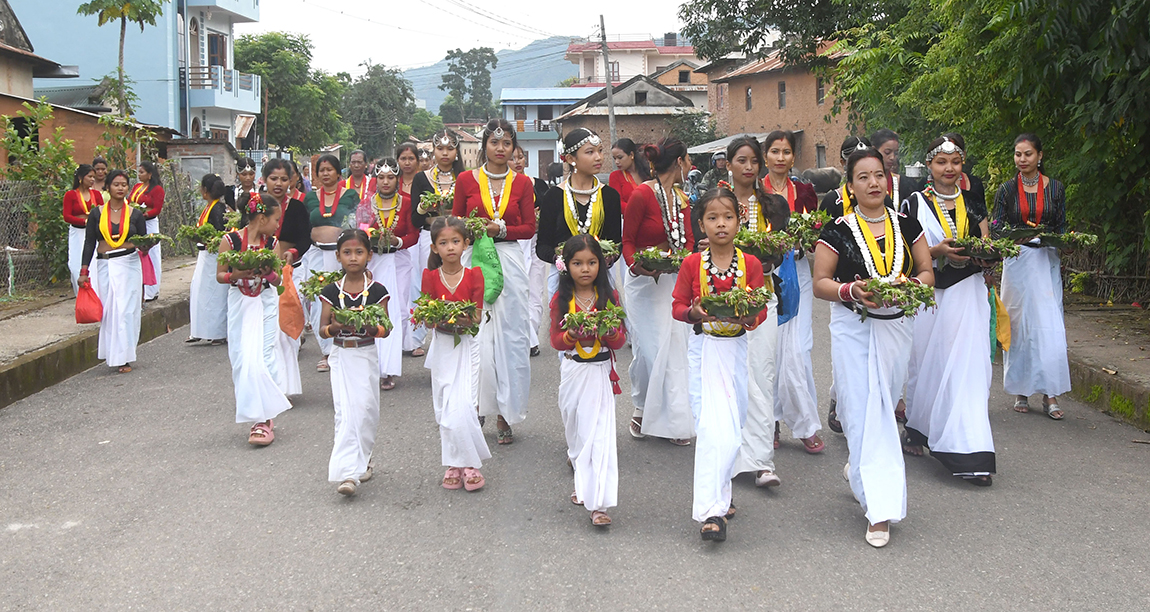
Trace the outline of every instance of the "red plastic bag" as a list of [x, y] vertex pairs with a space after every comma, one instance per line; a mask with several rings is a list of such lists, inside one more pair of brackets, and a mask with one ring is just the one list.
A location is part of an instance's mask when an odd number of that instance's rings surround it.
[[101, 322], [103, 309], [102, 304], [90, 282], [83, 285], [79, 286], [76, 299], [75, 314], [76, 323], [80, 324], [97, 323]]
[[148, 286], [153, 286], [157, 284], [157, 281], [154, 266], [148, 254], [143, 251], [138, 251], [141, 259], [143, 285]]

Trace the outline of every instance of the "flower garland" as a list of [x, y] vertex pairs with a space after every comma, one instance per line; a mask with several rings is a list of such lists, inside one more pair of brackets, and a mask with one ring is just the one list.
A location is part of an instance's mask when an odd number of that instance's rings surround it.
[[[672, 250], [678, 250], [684, 248], [686, 244], [686, 237], [684, 229], [683, 207], [681, 206], [672, 211], [667, 201], [667, 197], [662, 185], [656, 182], [656, 188], [652, 189], [660, 206], [660, 210], [665, 232]], [[672, 189], [678, 202], [683, 202], [687, 197], [674, 185]]]
[[101, 233], [106, 243], [113, 249], [120, 248], [126, 241], [128, 235], [129, 215], [130, 210], [129, 206], [125, 204], [121, 210], [121, 220], [119, 224], [119, 234], [114, 240], [111, 235], [111, 220], [109, 212], [110, 205], [106, 205], [101, 208], [100, 225], [99, 225]]
[[580, 219], [578, 214], [577, 205], [569, 179], [563, 186], [564, 200], [564, 214], [565, 220], [572, 235], [585, 234], [597, 236], [601, 230], [605, 214], [602, 197], [602, 185], [595, 176], [594, 185], [590, 191], [591, 198], [588, 203], [588, 209], [584, 218]]
[[905, 242], [900, 230], [898, 215], [884, 208], [885, 222], [885, 252], [881, 255], [885, 266], [889, 266], [886, 274], [880, 274], [876, 266], [876, 257], [879, 253], [876, 239], [868, 226], [860, 223], [857, 215], [849, 215], [845, 218], [856, 243], [861, 249], [866, 269], [870, 278], [877, 278], [887, 282], [891, 282], [900, 276], [905, 258]]
[[[601, 350], [601, 343], [600, 338], [596, 337], [594, 341], [593, 345], [590, 349], [585, 351], [583, 345], [578, 341], [575, 342], [575, 349], [578, 355], [584, 359], [589, 359], [597, 355]], [[568, 313], [573, 314], [577, 312], [576, 300], [573, 292], [569, 305]], [[595, 288], [595, 303], [598, 303], [598, 292]], [[592, 306], [591, 310], [594, 311], [596, 309]]]

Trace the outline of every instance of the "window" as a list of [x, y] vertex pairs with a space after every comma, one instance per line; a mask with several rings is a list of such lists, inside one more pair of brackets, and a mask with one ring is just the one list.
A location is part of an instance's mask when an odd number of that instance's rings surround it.
[[721, 110], [725, 108], [726, 88], [726, 84], [719, 84], [716, 89], [716, 109]]
[[229, 141], [229, 130], [217, 128], [214, 127], [210, 129], [211, 139], [216, 140]]
[[680, 70], [678, 73], [678, 84], [690, 84], [690, 70]]
[[227, 69], [227, 36], [212, 33], [208, 35], [208, 66], [220, 66]]
[[635, 106], [643, 106], [647, 104], [647, 92], [643, 91], [638, 91], [640, 92], [635, 92]]
[[825, 82], [822, 77], [818, 77], [816, 83], [816, 98], [817, 104], [822, 105], [825, 99]]
[[517, 121], [525, 121], [527, 118], [527, 109], [526, 105], [514, 105], [514, 119]]
[[553, 119], [553, 107], [549, 105], [542, 105], [537, 108], [537, 114], [539, 120], [549, 120]]
[[752, 111], [752, 88], [748, 86], [745, 89], [745, 111]]
[[816, 146], [816, 167], [821, 168], [826, 167], [826, 146], [821, 144]]
[[779, 108], [784, 110], [786, 107], [786, 85], [785, 81], [779, 81], [778, 86]]
[[615, 61], [609, 63], [610, 75], [612, 82], [620, 81], [620, 69], [619, 62]]

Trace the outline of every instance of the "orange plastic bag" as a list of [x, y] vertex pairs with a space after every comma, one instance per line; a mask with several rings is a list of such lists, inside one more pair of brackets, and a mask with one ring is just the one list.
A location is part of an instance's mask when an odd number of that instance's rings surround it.
[[76, 324], [98, 323], [102, 321], [102, 303], [90, 282], [80, 286], [79, 285], [76, 298], [75, 313]]
[[304, 327], [304, 314], [301, 302], [293, 280], [293, 267], [287, 263], [281, 272], [281, 284], [284, 290], [279, 297], [279, 323], [281, 331], [293, 339], [298, 339], [302, 334]]

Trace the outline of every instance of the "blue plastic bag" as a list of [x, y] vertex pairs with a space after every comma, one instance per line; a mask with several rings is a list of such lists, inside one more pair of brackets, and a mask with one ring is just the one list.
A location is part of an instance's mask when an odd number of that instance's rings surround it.
[[798, 314], [800, 303], [800, 288], [798, 278], [794, 251], [790, 251], [784, 257], [782, 262], [776, 269], [774, 273], [776, 294], [778, 299], [778, 324], [782, 325]]

